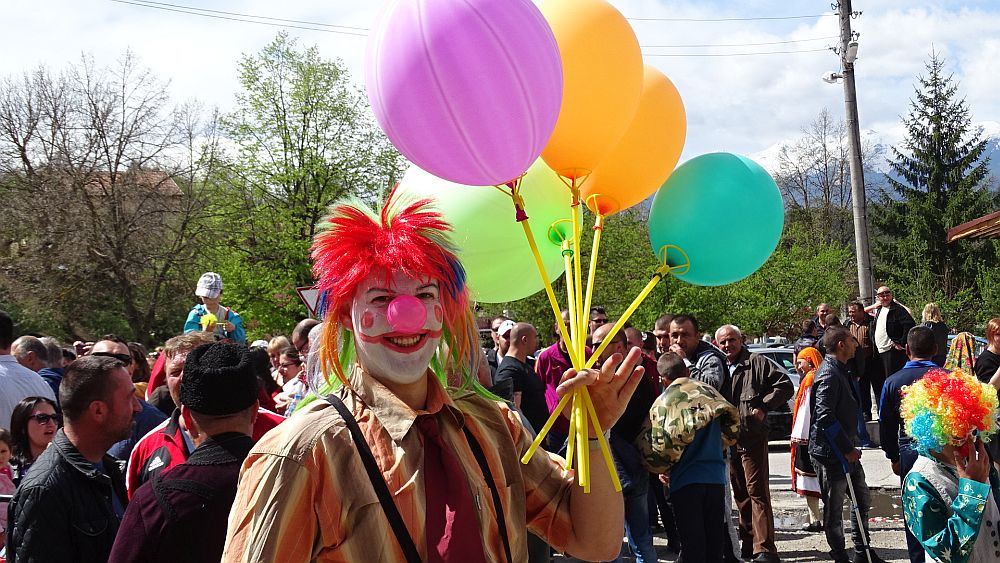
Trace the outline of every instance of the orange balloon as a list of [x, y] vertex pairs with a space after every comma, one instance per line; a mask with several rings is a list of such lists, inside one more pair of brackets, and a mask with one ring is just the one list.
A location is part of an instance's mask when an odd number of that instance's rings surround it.
[[675, 86], [662, 72], [647, 64], [645, 68], [643, 88], [638, 108], [624, 136], [601, 162], [581, 188], [581, 197], [595, 214], [610, 215], [639, 203], [657, 190], [669, 176], [677, 164], [683, 149], [686, 136], [686, 115], [681, 97]]
[[577, 178], [592, 172], [624, 134], [638, 106], [643, 77], [643, 66], [640, 48], [634, 33], [624, 16], [608, 3], [601, 0], [548, 0], [538, 6], [551, 27], [559, 47], [563, 69], [563, 98], [556, 126], [541, 156], [548, 166], [564, 177]]

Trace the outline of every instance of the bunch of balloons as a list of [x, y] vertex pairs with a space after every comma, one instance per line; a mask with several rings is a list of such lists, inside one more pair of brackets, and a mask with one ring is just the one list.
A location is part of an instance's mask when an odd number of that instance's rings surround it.
[[[563, 335], [576, 368], [593, 365], [602, 349], [585, 358], [586, 312], [590, 307], [604, 218], [638, 204], [656, 192], [649, 217], [650, 240], [659, 264], [651, 280], [613, 328], [608, 341], [667, 272], [694, 285], [720, 285], [739, 280], [759, 268], [774, 250], [783, 228], [783, 203], [774, 181], [758, 164], [740, 156], [720, 152], [696, 157], [675, 170], [686, 138], [685, 108], [675, 85], [658, 69], [643, 64], [639, 44], [625, 17], [604, 0], [546, 0], [537, 6], [530, 0], [390, 0], [369, 37], [366, 67], [367, 92], [378, 123], [394, 145], [414, 164], [397, 188], [415, 197], [432, 197], [452, 225], [474, 298], [485, 303], [515, 300], [545, 289], [557, 320], [562, 315], [550, 283], [565, 273], [571, 326]], [[584, 206], [595, 216], [595, 235], [585, 285], [580, 244]], [[573, 420], [584, 427], [593, 414], [585, 392], [573, 398]], [[517, 275], [533, 261], [540, 277]], [[584, 455], [580, 459], [581, 485], [589, 487]], [[539, 444], [549, 426], [539, 431]]]

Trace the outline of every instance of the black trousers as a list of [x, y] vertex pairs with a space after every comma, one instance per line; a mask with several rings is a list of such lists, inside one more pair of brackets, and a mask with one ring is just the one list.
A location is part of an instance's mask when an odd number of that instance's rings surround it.
[[723, 520], [724, 485], [692, 484], [671, 492], [671, 503], [677, 507], [683, 507], [683, 517], [676, 519], [676, 523], [684, 562], [722, 563], [723, 559], [723, 543], [729, 544], [728, 540], [724, 541], [724, 528], [718, 524]]
[[860, 395], [862, 412], [865, 416], [866, 421], [871, 419], [873, 400], [876, 407], [879, 407], [881, 392], [886, 376], [882, 363], [875, 353], [870, 357], [864, 359], [862, 368], [859, 379]]
[[[883, 368], [883, 380], [901, 370], [907, 361], [904, 351], [893, 348], [885, 352], [878, 352], [879, 359]], [[881, 393], [881, 386], [879, 389], [879, 396]]]

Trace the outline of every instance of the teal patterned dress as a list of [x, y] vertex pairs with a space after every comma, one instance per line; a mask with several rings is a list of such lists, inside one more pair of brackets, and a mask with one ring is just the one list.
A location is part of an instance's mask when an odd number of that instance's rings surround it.
[[922, 454], [903, 481], [902, 500], [906, 525], [924, 547], [928, 561], [951, 563], [983, 563], [1000, 561], [1000, 512], [997, 507], [996, 499], [1000, 493], [1000, 478], [994, 468], [990, 470], [990, 485], [972, 480], [959, 478], [954, 468]]

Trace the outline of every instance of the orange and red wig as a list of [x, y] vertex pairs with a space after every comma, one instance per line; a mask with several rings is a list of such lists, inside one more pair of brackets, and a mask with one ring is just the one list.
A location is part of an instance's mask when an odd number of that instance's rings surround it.
[[347, 384], [345, 373], [353, 356], [353, 336], [341, 323], [341, 314], [349, 308], [359, 284], [372, 274], [385, 276], [388, 284], [393, 271], [401, 271], [410, 277], [436, 280], [441, 288], [440, 297], [444, 313], [443, 343], [447, 344], [448, 356], [440, 361], [443, 369], [459, 367], [458, 373], [475, 373], [474, 364], [478, 360], [477, 337], [473, 314], [470, 308], [464, 270], [448, 237], [451, 227], [433, 207], [431, 200], [401, 201], [394, 189], [381, 210], [375, 211], [361, 201], [349, 200], [335, 204], [321, 224], [322, 231], [315, 236], [312, 246], [313, 271], [321, 297], [321, 310], [326, 324], [320, 349], [321, 366], [325, 374], [333, 372], [342, 383]]

